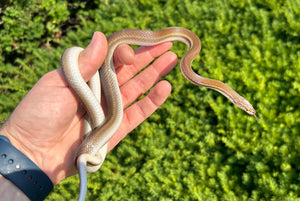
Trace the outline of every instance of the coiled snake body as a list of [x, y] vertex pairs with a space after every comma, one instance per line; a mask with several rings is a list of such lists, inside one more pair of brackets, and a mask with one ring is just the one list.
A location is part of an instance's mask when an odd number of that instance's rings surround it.
[[197, 35], [191, 31], [180, 27], [170, 27], [157, 31], [152, 31], [131, 29], [127, 29], [116, 32], [107, 38], [108, 42], [108, 52], [103, 65], [99, 70], [107, 106], [107, 115], [104, 120], [103, 112], [99, 102], [101, 93], [100, 82], [97, 77], [100, 75], [95, 75], [92, 80], [90, 86], [97, 95], [96, 97], [82, 78], [78, 69], [78, 55], [84, 49], [76, 47], [69, 48], [64, 53], [61, 60], [63, 72], [69, 85], [85, 106], [92, 125], [88, 130], [92, 130], [90, 134], [86, 136], [80, 147], [77, 156], [77, 166], [79, 170], [81, 183], [81, 190], [79, 200], [84, 200], [86, 191], [86, 171], [91, 172], [98, 170], [104, 160], [106, 153], [106, 145], [109, 140], [117, 130], [121, 122], [123, 113], [123, 108], [121, 96], [112, 60], [114, 51], [118, 45], [123, 43], [142, 46], [150, 46], [169, 41], [179, 41], [184, 43], [190, 48], [181, 60], [180, 65], [182, 74], [193, 84], [213, 89], [219, 92], [229, 99], [234, 104], [251, 115], [255, 116], [255, 110], [249, 102], [227, 85], [219, 81], [202, 77], [193, 71], [191, 65], [192, 61], [199, 53], [201, 49], [201, 42]]

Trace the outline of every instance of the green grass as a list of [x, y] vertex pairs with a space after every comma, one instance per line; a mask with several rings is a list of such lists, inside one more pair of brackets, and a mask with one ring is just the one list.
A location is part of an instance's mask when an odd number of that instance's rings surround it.
[[[300, 200], [300, 79], [300, 0], [203, 0], [199, 1], [183, 0], [134, 0], [124, 1], [96, 0], [86, 4], [75, 1], [67, 4], [61, 1], [50, 0], [48, 4], [42, 3], [27, 2], [27, 9], [11, 1], [2, 8], [0, 30], [0, 62], [0, 121], [4, 121], [24, 95], [43, 74], [60, 66], [60, 56], [65, 48], [76, 45], [86, 47], [94, 31], [101, 31], [108, 35], [123, 28], [131, 28], [157, 30], [170, 26], [180, 26], [193, 30], [202, 41], [202, 50], [199, 57], [193, 62], [193, 69], [203, 76], [220, 80], [228, 84], [251, 102], [257, 111], [258, 121], [233, 105], [225, 97], [214, 91], [192, 85], [182, 76], [178, 66], [166, 78], [173, 86], [172, 94], [164, 105], [146, 121], [125, 138], [119, 146], [110, 153], [100, 171], [89, 175], [88, 195], [86, 200]], [[77, 198], [79, 183], [78, 176], [72, 176], [56, 186], [46, 200], [73, 200]], [[186, 46], [175, 42], [172, 50], [176, 52], [180, 59], [186, 50]], [[60, 41], [55, 39], [55, 33], [61, 33]], [[18, 20], [22, 16], [26, 21]], [[27, 27], [19, 26], [26, 23]], [[20, 24], [14, 25], [15, 20]]]

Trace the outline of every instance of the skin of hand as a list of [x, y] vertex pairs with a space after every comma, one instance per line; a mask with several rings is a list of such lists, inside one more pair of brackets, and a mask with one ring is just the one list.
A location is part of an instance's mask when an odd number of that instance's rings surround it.
[[[8, 137], [13, 145], [21, 151], [41, 168], [49, 177], [55, 186], [62, 180], [77, 173], [74, 160], [78, 148], [82, 140], [81, 130], [85, 113], [81, 104], [64, 79], [61, 68], [59, 68], [44, 75], [27, 94], [15, 109], [9, 118], [4, 124], [0, 130], [0, 134]], [[108, 152], [112, 149], [132, 130], [136, 127], [155, 111], [167, 98], [171, 91], [171, 85], [166, 81], [157, 82], [177, 64], [177, 56], [172, 52], [168, 51], [172, 45], [171, 41], [162, 44], [150, 47], [142, 47], [134, 51], [127, 45], [120, 45], [116, 50], [114, 54], [114, 62], [122, 97], [123, 105], [125, 109], [121, 125], [115, 135], [109, 142], [108, 147]], [[79, 59], [80, 72], [85, 80], [89, 80], [102, 64], [105, 58], [107, 49], [107, 41], [105, 36], [100, 32], [95, 32], [91, 42], [84, 51], [80, 54]], [[147, 96], [131, 105], [138, 98], [153, 86], [155, 85]], [[153, 63], [136, 76], [135, 75], [155, 59], [157, 58]]]

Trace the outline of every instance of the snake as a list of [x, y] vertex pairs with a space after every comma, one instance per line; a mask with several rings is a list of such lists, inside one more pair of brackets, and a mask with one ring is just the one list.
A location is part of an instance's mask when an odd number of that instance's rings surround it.
[[[256, 112], [253, 106], [243, 97], [226, 84], [220, 81], [200, 76], [192, 69], [192, 62], [197, 55], [199, 55], [201, 48], [201, 42], [198, 36], [193, 32], [188, 29], [180, 27], [169, 27], [156, 31], [133, 29], [125, 29], [112, 33], [107, 39], [108, 48], [106, 56], [102, 66], [87, 84], [83, 79], [79, 71], [78, 61], [78, 57], [83, 48], [77, 47], [72, 47], [65, 50], [61, 59], [61, 68], [69, 86], [77, 96], [84, 106], [89, 119], [87, 121], [89, 125], [84, 138], [77, 152], [76, 159], [80, 177], [80, 192], [78, 200], [84, 200], [86, 192], [87, 184], [86, 172], [93, 172], [97, 171], [103, 162], [106, 154], [107, 146], [108, 141], [111, 139], [118, 129], [121, 123], [123, 114], [123, 108], [121, 95], [113, 62], [113, 55], [116, 48], [121, 44], [127, 44], [141, 46], [151, 46], [170, 41], [177, 41], [185, 43], [188, 47], [188, 50], [181, 60], [180, 65], [181, 71], [184, 77], [190, 82], [196, 85], [212, 89], [219, 92], [231, 101], [232, 103], [257, 119]], [[105, 96], [107, 112], [105, 116], [100, 104], [101, 85]], [[94, 93], [98, 93], [97, 97]]]

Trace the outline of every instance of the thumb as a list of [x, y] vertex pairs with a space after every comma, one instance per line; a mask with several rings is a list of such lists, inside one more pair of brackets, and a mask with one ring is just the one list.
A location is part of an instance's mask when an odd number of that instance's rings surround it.
[[106, 56], [107, 52], [107, 40], [104, 34], [100, 32], [95, 32], [91, 41], [89, 45], [80, 53], [79, 58], [79, 64], [80, 72], [84, 80], [87, 81], [93, 76], [100, 67], [102, 64]]

